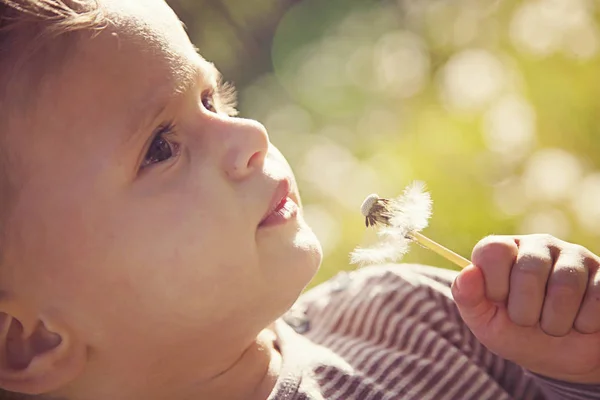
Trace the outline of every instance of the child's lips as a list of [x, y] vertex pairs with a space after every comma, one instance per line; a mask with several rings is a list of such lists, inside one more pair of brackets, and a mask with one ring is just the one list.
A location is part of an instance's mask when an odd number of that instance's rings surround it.
[[295, 217], [298, 211], [298, 206], [292, 199], [291, 184], [289, 179], [284, 179], [279, 182], [272, 198], [267, 211], [259, 223], [259, 227], [263, 227], [277, 225], [281, 224]]

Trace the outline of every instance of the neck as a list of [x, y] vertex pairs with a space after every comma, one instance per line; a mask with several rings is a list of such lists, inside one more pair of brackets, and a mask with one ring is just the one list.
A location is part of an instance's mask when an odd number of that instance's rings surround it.
[[[148, 387], [148, 381], [142, 387], [135, 385], [126, 391], [121, 384], [116, 388], [96, 387], [90, 392], [91, 387], [85, 384], [75, 387], [70, 387], [68, 392], [58, 393], [60, 398], [65, 398], [81, 400], [104, 400], [108, 398], [116, 400], [139, 400], [143, 399], [162, 400], [166, 399], [189, 400], [219, 399], [224, 400], [266, 400], [274, 388], [280, 373], [282, 358], [275, 345], [276, 334], [272, 328], [262, 330], [253, 341], [240, 352], [239, 356], [231, 358], [233, 362], [211, 378], [205, 378], [200, 382], [190, 382], [197, 370], [192, 363], [187, 367], [187, 371], [179, 375], [182, 381], [187, 380], [187, 384], [180, 384], [173, 388], [173, 379], [165, 380], [160, 384], [161, 390], [156, 385], [152, 388]], [[164, 388], [168, 381], [170, 387]]]
[[226, 400], [266, 400], [274, 388], [280, 373], [282, 361], [281, 356], [275, 346], [276, 335], [272, 329], [265, 329], [259, 334], [254, 342], [248, 347], [234, 364], [214, 378], [209, 385], [210, 391], [202, 390], [202, 396], [198, 397], [197, 391], [190, 399], [211, 399], [216, 398]]

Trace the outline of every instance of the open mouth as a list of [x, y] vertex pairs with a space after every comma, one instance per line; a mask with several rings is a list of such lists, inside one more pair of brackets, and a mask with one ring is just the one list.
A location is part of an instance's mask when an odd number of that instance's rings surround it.
[[291, 185], [289, 180], [285, 179], [280, 182], [280, 183], [276, 189], [269, 208], [267, 212], [259, 224], [259, 227], [273, 226], [282, 224], [292, 219], [297, 215], [298, 209], [298, 205], [289, 197]]

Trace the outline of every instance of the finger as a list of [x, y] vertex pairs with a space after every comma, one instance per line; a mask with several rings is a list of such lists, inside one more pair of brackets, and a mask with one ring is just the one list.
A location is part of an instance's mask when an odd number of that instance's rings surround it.
[[527, 359], [531, 354], [536, 354], [540, 347], [546, 344], [537, 338], [542, 335], [540, 331], [534, 328], [524, 328], [516, 325], [510, 320], [505, 307], [499, 306], [485, 295], [485, 284], [483, 272], [479, 267], [472, 265], [463, 269], [456, 278], [452, 286], [452, 294], [462, 319], [471, 331], [484, 346], [504, 358], [515, 361], [523, 358]]
[[563, 249], [557, 259], [548, 279], [540, 326], [545, 333], [552, 336], [564, 336], [571, 332], [587, 287], [588, 277], [588, 270], [585, 265], [583, 255], [572, 247], [568, 247]]
[[510, 274], [510, 290], [507, 304], [508, 314], [511, 320], [517, 325], [530, 327], [538, 324], [542, 310], [547, 280], [553, 265], [553, 260], [548, 241], [540, 236], [529, 236], [518, 239], [519, 252]]
[[574, 326], [576, 330], [582, 333], [588, 334], [600, 332], [600, 264], [597, 258], [590, 254], [592, 256], [586, 258], [586, 264], [588, 268], [590, 276], [588, 280], [586, 291], [581, 307], [575, 321]]
[[496, 306], [486, 297], [485, 290], [485, 282], [482, 270], [474, 265], [470, 265], [462, 270], [452, 284], [452, 294], [463, 320], [472, 331], [476, 332], [486, 328], [490, 321], [496, 313]]
[[518, 253], [518, 248], [513, 237], [507, 236], [490, 236], [481, 240], [475, 247], [472, 253], [472, 263], [482, 270], [485, 281], [485, 287], [486, 295], [490, 300], [498, 302], [505, 302], [508, 296], [510, 272]]

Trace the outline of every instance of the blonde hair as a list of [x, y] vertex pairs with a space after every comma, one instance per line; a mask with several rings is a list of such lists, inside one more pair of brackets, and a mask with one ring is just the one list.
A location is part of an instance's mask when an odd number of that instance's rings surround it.
[[[101, 30], [105, 25], [106, 21], [97, 0], [0, 0], [0, 262], [2, 254], [2, 235], [5, 234], [7, 220], [18, 191], [17, 180], [11, 174], [7, 135], [10, 135], [11, 118], [26, 118], [35, 105], [36, 89], [47, 74], [53, 69], [60, 68], [74, 46], [80, 32]], [[38, 398], [7, 392], [0, 389], [0, 400], [14, 400]]]

